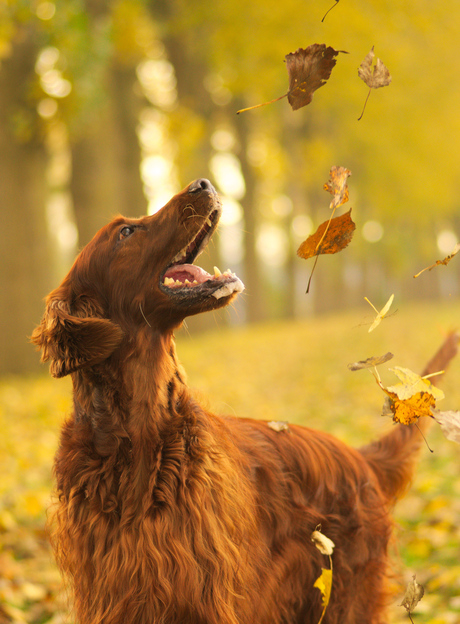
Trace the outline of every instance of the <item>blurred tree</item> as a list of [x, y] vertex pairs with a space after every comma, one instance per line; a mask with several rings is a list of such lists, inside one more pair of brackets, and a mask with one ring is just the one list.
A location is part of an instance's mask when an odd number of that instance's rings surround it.
[[136, 73], [136, 67], [144, 52], [138, 36], [139, 22], [148, 17], [142, 11], [142, 3], [106, 0], [86, 0], [81, 7], [80, 40], [84, 49], [72, 49], [64, 39], [62, 48], [71, 70], [70, 78], [74, 85], [67, 105], [76, 112], [76, 117], [69, 116], [68, 121], [72, 165], [70, 187], [79, 237], [80, 246], [85, 245], [100, 228], [117, 213], [135, 217], [147, 212], [147, 204], [140, 175], [141, 151], [137, 134], [138, 119], [143, 100]]
[[43, 310], [42, 299], [51, 287], [50, 274], [51, 256], [47, 237], [46, 206], [47, 193], [46, 172], [47, 156], [35, 103], [34, 92], [36, 88], [35, 63], [40, 44], [40, 34], [33, 20], [11, 22], [10, 38], [4, 42], [4, 56], [0, 68], [0, 214], [3, 225], [7, 230], [0, 246], [0, 264], [2, 295], [0, 299], [0, 327], [1, 335], [0, 374], [21, 373], [35, 369], [39, 359], [27, 341], [35, 323], [39, 323]]

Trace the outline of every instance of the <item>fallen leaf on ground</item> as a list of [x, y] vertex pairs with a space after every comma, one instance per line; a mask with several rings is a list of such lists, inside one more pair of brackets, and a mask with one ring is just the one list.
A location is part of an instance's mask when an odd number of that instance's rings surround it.
[[425, 268], [415, 275], [412, 277], [416, 278], [420, 275], [426, 271], [430, 271], [437, 266], [442, 265], [448, 266], [447, 265], [450, 261], [460, 250], [460, 243], [458, 243], [455, 247], [451, 253], [442, 260], [437, 260], [434, 264], [430, 266]]
[[388, 86], [391, 82], [391, 76], [389, 70], [378, 57], [376, 61], [376, 65], [372, 66], [374, 55], [374, 45], [359, 67], [358, 72], [359, 77], [369, 86], [369, 91], [364, 104], [362, 112], [358, 120], [362, 118], [369, 97], [372, 89], [376, 89], [384, 86]]
[[399, 605], [402, 606], [410, 613], [412, 612], [424, 595], [424, 590], [423, 586], [417, 583], [416, 579], [416, 575], [414, 575], [412, 581], [409, 582], [402, 603]]
[[394, 357], [391, 352], [387, 352], [387, 353], [381, 356], [374, 356], [361, 361], [356, 362], [352, 364], [348, 364], [348, 368], [352, 371], [355, 371], [367, 368], [371, 368], [382, 364], [388, 361]]
[[333, 197], [330, 204], [330, 208], [334, 209], [348, 201], [349, 195], [347, 181], [348, 177], [351, 175], [351, 171], [344, 167], [333, 166], [330, 170], [330, 178], [328, 182], [324, 184], [323, 188], [330, 193]]
[[268, 102], [239, 110], [237, 114], [273, 103], [287, 97], [292, 109], [295, 110], [307, 105], [311, 102], [315, 90], [324, 85], [329, 78], [333, 68], [336, 63], [336, 57], [340, 52], [347, 53], [343, 51], [337, 51], [325, 44], [317, 44], [315, 43], [304, 49], [300, 47], [296, 52], [287, 54], [285, 58], [289, 81], [289, 89], [287, 93]]
[[374, 305], [365, 296], [365, 299], [371, 306], [377, 314], [376, 318], [375, 318], [368, 331], [369, 333], [375, 329], [380, 323], [387, 313], [392, 304], [394, 298], [394, 294], [392, 294], [387, 302], [380, 312], [376, 309]]
[[433, 415], [436, 421], [440, 426], [443, 433], [446, 438], [460, 445], [460, 411], [434, 411]]

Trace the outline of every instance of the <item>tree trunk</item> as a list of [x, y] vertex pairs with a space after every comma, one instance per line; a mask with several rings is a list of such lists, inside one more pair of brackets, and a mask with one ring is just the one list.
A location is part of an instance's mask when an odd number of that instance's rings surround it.
[[135, 217], [146, 213], [147, 205], [140, 174], [141, 152], [136, 132], [139, 103], [134, 87], [137, 79], [134, 68], [121, 66], [114, 63], [107, 73], [106, 91], [107, 95], [99, 108], [89, 111], [87, 123], [75, 134], [70, 138], [72, 159], [72, 175], [70, 185], [79, 237], [79, 247], [84, 246], [104, 224], [117, 214]]
[[0, 248], [0, 265], [2, 292], [0, 300], [0, 325], [1, 337], [0, 374], [20, 374], [37, 370], [39, 358], [27, 339], [43, 314], [43, 298], [52, 287], [51, 257], [47, 232], [46, 213], [46, 151], [42, 140], [38, 135], [38, 120], [34, 102], [29, 100], [30, 84], [35, 77], [34, 70], [38, 45], [36, 33], [31, 29], [20, 26], [12, 43], [11, 55], [2, 62], [0, 74], [0, 212], [4, 234]]

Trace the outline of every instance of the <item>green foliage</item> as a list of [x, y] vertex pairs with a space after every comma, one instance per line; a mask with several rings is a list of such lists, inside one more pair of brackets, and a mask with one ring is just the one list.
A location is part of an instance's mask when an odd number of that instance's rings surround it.
[[[211, 408], [218, 412], [302, 424], [329, 431], [353, 445], [359, 445], [379, 436], [391, 427], [391, 420], [380, 417], [382, 402], [380, 391], [370, 376], [350, 373], [346, 364], [390, 349], [395, 355], [392, 363], [419, 370], [436, 349], [460, 312], [460, 303], [439, 308], [432, 305], [407, 307], [384, 319], [376, 332], [368, 334], [372, 313], [366, 308], [345, 315], [287, 323], [268, 324], [237, 330], [225, 330], [191, 338], [182, 329], [178, 342], [179, 356], [188, 374], [190, 385], [205, 403], [211, 401]], [[46, 542], [43, 527], [52, 484], [51, 469], [60, 425], [71, 406], [71, 389], [69, 380], [7, 378], [0, 383], [0, 454], [2, 469], [0, 478], [0, 622], [57, 623], [64, 607], [61, 585]], [[415, 573], [427, 592], [416, 610], [417, 623], [450, 624], [460, 617], [460, 564], [457, 556], [460, 534], [460, 463], [457, 445], [445, 439], [435, 423], [427, 436], [434, 454], [424, 449], [413, 488], [397, 507], [397, 542], [400, 553], [401, 580], [395, 584], [391, 621], [395, 624], [406, 622], [406, 614], [400, 607], [405, 585]], [[458, 409], [460, 405], [460, 360], [456, 360], [443, 381], [443, 409]], [[378, 370], [385, 379], [386, 364]]]

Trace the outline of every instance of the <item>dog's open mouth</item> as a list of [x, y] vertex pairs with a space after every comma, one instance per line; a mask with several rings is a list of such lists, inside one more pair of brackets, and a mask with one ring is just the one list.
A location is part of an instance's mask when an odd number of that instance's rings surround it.
[[190, 242], [174, 257], [161, 278], [161, 289], [171, 295], [177, 295], [182, 299], [194, 296], [204, 297], [213, 296], [216, 300], [244, 291], [244, 286], [240, 279], [229, 270], [222, 272], [215, 266], [213, 275], [193, 263], [206, 246], [217, 226], [221, 212], [219, 208], [211, 211], [204, 221], [203, 225]]

